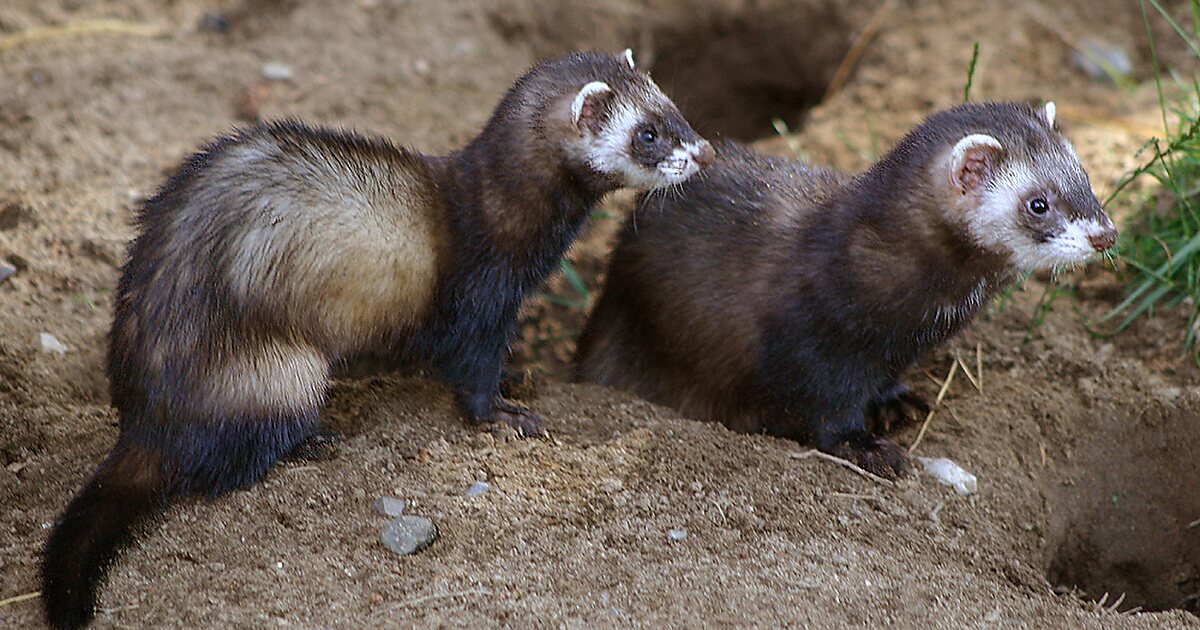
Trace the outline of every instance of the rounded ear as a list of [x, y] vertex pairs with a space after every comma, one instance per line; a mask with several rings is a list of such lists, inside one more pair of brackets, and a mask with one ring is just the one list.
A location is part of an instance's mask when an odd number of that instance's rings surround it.
[[607, 83], [595, 81], [584, 85], [573, 100], [571, 109], [572, 115], [572, 121], [579, 130], [587, 129], [593, 133], [599, 132], [601, 122], [600, 118], [606, 102], [610, 100], [614, 93]]
[[985, 134], [970, 134], [959, 140], [951, 151], [949, 163], [949, 174], [950, 185], [961, 194], [976, 191], [988, 178], [999, 165], [999, 159], [1004, 150], [1000, 142], [992, 136]]
[[623, 51], [623, 53], [625, 60], [628, 65], [630, 69], [636, 69], [635, 66], [632, 50], [628, 48]]
[[1056, 107], [1054, 101], [1046, 101], [1044, 108], [1043, 113], [1049, 127], [1053, 129], [1055, 124], [1056, 114]]

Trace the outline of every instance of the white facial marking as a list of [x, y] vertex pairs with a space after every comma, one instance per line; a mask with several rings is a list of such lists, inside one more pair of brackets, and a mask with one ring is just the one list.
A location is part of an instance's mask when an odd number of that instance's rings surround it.
[[1054, 102], [1048, 101], [1044, 107], [1044, 114], [1050, 128], [1053, 128], [1055, 123], [1056, 115], [1056, 107]]
[[[1096, 252], [1087, 237], [1098, 237], [1114, 229], [1108, 217], [1071, 220], [1062, 225], [1062, 230], [1044, 242], [1038, 242], [1020, 220], [1026, 198], [1039, 182], [1036, 175], [1026, 164], [1009, 164], [994, 177], [978, 206], [966, 209], [965, 214], [968, 231], [977, 244], [992, 251], [1007, 252], [1016, 268], [1021, 271], [1033, 271], [1081, 264]], [[1056, 202], [1049, 198], [1051, 205]]]
[[576, 96], [572, 104], [571, 110], [573, 123], [578, 125], [584, 104], [589, 97], [598, 94], [611, 91], [611, 89], [606, 83], [599, 81], [595, 81], [587, 84], [582, 88]]
[[697, 143], [683, 143], [681, 147], [675, 148], [670, 156], [662, 161], [657, 166], [657, 171], [669, 180], [666, 184], [672, 184], [682, 182], [692, 175], [699, 171], [699, 165], [695, 158], [700, 151], [701, 144]]
[[1105, 227], [1099, 222], [1093, 219], [1077, 219], [1066, 224], [1066, 228], [1043, 245], [1046, 255], [1053, 258], [1053, 265], [1074, 265], [1082, 262], [1096, 252], [1088, 239], [1089, 235], [1098, 237], [1105, 232]]
[[632, 50], [628, 48], [623, 51], [626, 62], [631, 69], [635, 69], [635, 65]]

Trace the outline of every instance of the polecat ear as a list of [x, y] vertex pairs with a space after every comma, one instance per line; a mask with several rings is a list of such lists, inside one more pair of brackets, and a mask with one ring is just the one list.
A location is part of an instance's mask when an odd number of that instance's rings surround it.
[[999, 159], [1004, 150], [1000, 142], [992, 136], [985, 134], [970, 134], [959, 140], [951, 151], [949, 163], [949, 174], [950, 185], [962, 195], [977, 190], [999, 164]]
[[1046, 101], [1044, 108], [1043, 113], [1049, 127], [1053, 129], [1055, 124], [1056, 114], [1056, 107], [1054, 101]]
[[632, 50], [628, 48], [623, 51], [624, 58], [630, 69], [636, 69], [633, 56]]
[[598, 133], [602, 124], [601, 115], [605, 104], [613, 97], [614, 93], [608, 84], [600, 81], [596, 81], [587, 84], [579, 91], [572, 103], [572, 120], [576, 127], [582, 130], [586, 129], [594, 133]]

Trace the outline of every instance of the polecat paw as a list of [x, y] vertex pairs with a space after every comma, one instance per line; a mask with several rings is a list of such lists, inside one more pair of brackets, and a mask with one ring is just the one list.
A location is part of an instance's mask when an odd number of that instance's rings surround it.
[[511, 427], [517, 431], [521, 437], [548, 437], [549, 434], [545, 427], [545, 419], [539, 414], [529, 409], [503, 399], [497, 399], [491, 412], [486, 416], [479, 418], [479, 422], [503, 424]]
[[868, 430], [875, 434], [886, 434], [905, 426], [913, 422], [927, 414], [931, 408], [925, 397], [906, 385], [898, 385], [889, 392], [869, 404], [866, 415]]
[[341, 441], [341, 435], [333, 431], [322, 431], [307, 437], [295, 446], [285, 455], [281, 459], [287, 462], [312, 462], [329, 461], [335, 459], [338, 453], [338, 446]]
[[903, 476], [909, 468], [909, 458], [905, 449], [887, 439], [866, 434], [851, 438], [839, 444], [832, 449], [832, 454], [852, 462], [869, 472], [883, 478], [894, 479]]

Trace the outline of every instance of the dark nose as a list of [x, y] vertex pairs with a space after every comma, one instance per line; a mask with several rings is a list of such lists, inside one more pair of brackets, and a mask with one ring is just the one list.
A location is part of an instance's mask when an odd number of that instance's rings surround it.
[[715, 150], [709, 142], [702, 140], [698, 149], [694, 152], [693, 157], [700, 167], [704, 168], [710, 165], [715, 159], [716, 155]]
[[1111, 248], [1117, 242], [1118, 234], [1115, 229], [1109, 228], [1097, 234], [1089, 234], [1087, 239], [1096, 252], [1103, 252]]

